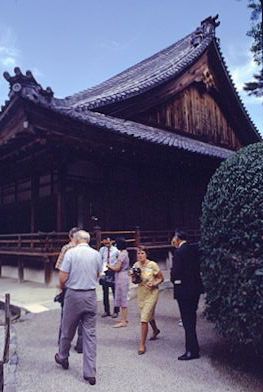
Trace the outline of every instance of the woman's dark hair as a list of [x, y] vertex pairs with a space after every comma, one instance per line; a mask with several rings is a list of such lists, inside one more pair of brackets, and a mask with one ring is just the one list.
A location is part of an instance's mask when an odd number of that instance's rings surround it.
[[117, 238], [115, 242], [115, 244], [118, 250], [123, 250], [127, 249], [127, 244], [125, 238]]
[[149, 257], [149, 250], [143, 246], [139, 246], [137, 249], [138, 252], [142, 251], [145, 252], [146, 256]]

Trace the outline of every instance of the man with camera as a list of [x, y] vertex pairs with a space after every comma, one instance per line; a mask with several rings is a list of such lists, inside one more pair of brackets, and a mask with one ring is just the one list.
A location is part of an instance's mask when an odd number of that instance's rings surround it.
[[171, 280], [174, 285], [174, 297], [178, 303], [182, 321], [185, 332], [185, 342], [186, 350], [184, 354], [178, 357], [178, 360], [190, 360], [199, 358], [199, 346], [196, 333], [196, 313], [200, 296], [203, 291], [203, 287], [200, 274], [200, 259], [198, 245], [196, 244], [189, 244], [186, 240], [186, 235], [183, 231], [177, 230], [172, 240], [172, 244], [175, 248], [173, 259], [173, 264], [171, 270]]
[[75, 334], [78, 323], [81, 321], [83, 332], [83, 373], [84, 379], [92, 385], [96, 384], [96, 315], [97, 311], [96, 294], [96, 288], [97, 280], [102, 268], [102, 263], [100, 254], [89, 246], [90, 236], [88, 232], [81, 230], [76, 233], [77, 245], [66, 253], [61, 266], [59, 276], [61, 289], [67, 288], [64, 301], [64, 308], [62, 322], [62, 329], [59, 347], [59, 351], [55, 356], [55, 361], [65, 369], [68, 369], [69, 365], [68, 359], [71, 342]]

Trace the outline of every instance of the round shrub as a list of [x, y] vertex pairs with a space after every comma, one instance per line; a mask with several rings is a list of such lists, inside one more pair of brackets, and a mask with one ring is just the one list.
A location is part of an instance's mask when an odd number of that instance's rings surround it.
[[214, 322], [218, 331], [235, 345], [244, 344], [252, 347], [263, 354], [263, 143], [258, 143], [243, 148], [221, 164], [213, 176], [209, 184], [202, 208], [201, 231], [202, 271], [206, 293], [206, 314], [208, 319]]

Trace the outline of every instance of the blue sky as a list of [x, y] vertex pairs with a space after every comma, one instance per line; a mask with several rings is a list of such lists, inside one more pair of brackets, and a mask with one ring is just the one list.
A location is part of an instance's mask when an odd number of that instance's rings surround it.
[[[247, 8], [247, 0], [127, 0], [0, 0], [0, 73], [6, 70], [13, 73], [13, 67], [18, 65], [24, 71], [30, 69], [43, 87], [50, 86], [58, 97], [63, 97], [85, 89], [102, 81], [175, 42], [194, 30], [205, 17], [219, 13], [221, 24], [217, 29], [217, 35], [220, 39], [223, 52], [225, 58], [244, 103], [252, 119], [263, 135], [263, 109], [262, 100], [247, 96], [242, 90], [242, 84], [250, 80], [251, 76], [257, 69], [252, 60], [249, 49], [251, 42], [246, 33], [250, 25], [250, 14]], [[8, 83], [0, 75], [0, 105], [7, 99]]]

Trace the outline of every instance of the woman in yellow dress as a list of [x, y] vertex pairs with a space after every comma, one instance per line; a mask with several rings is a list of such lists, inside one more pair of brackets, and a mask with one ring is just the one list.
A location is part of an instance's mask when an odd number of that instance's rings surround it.
[[138, 261], [134, 265], [131, 271], [132, 281], [137, 284], [136, 278], [136, 274], [135, 269], [140, 269], [140, 281], [137, 291], [137, 295], [138, 303], [140, 311], [141, 329], [141, 335], [140, 344], [138, 352], [139, 356], [140, 355], [144, 354], [146, 350], [146, 345], [145, 345], [148, 332], [148, 324], [149, 322], [153, 330], [153, 334], [150, 340], [155, 340], [160, 332], [156, 324], [155, 317], [155, 309], [159, 296], [159, 292], [158, 285], [163, 282], [164, 278], [162, 273], [157, 263], [153, 261], [148, 260], [147, 255], [147, 251], [143, 248], [139, 248], [137, 253]]

